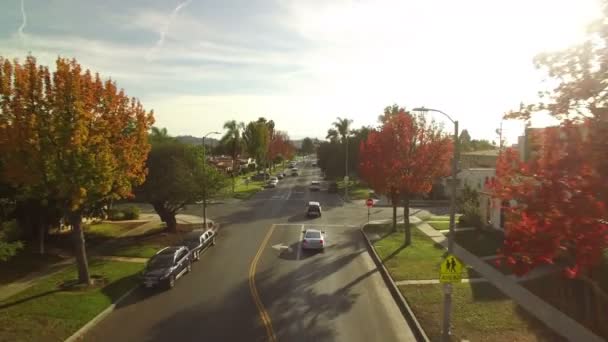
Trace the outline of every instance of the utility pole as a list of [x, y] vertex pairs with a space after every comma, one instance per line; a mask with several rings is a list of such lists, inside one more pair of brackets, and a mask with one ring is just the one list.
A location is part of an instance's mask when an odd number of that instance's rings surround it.
[[344, 179], [345, 185], [345, 201], [348, 201], [348, 182], [349, 184], [348, 170], [348, 129], [345, 136], [345, 147], [346, 145], [345, 152], [345, 175]]
[[221, 134], [218, 132], [210, 132], [205, 135], [204, 135], [202, 139], [203, 149], [203, 165], [202, 169], [203, 173], [203, 219], [204, 229], [208, 228], [207, 227], [207, 215], [206, 211], [207, 205], [207, 183], [206, 162], [207, 164], [206, 155], [206, 148], [205, 141], [206, 137], [212, 134]]

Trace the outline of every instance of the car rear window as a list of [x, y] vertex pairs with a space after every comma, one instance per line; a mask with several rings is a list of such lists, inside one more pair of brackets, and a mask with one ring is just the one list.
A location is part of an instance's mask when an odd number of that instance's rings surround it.
[[305, 233], [305, 238], [317, 239], [321, 238], [321, 236], [320, 232], [313, 231], [309, 231]]
[[318, 212], [320, 211], [318, 206], [309, 206], [308, 211], [311, 212]]

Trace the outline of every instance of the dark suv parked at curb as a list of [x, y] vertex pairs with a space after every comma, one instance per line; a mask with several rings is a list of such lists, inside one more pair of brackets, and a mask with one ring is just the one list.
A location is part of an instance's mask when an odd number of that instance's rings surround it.
[[191, 258], [194, 261], [200, 260], [200, 254], [209, 247], [215, 244], [215, 233], [213, 230], [197, 229], [188, 233], [184, 239], [183, 243], [190, 250]]
[[186, 246], [178, 246], [176, 247], [166, 247], [157, 252], [148, 262], [145, 269], [142, 274], [142, 283], [147, 288], [162, 286], [168, 289], [173, 288], [176, 280], [186, 273], [191, 272], [191, 261], [190, 252]]

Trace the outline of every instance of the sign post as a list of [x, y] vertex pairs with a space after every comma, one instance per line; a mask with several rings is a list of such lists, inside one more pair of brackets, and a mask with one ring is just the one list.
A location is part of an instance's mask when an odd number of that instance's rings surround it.
[[[460, 283], [462, 280], [462, 273], [464, 266], [462, 262], [452, 254], [448, 254], [442, 262], [440, 266], [440, 276], [439, 280], [444, 286], [444, 297], [450, 298], [451, 303], [451, 296], [453, 291], [452, 284], [455, 283]], [[442, 327], [443, 329], [443, 333], [445, 333], [449, 336], [450, 332], [449, 319], [446, 324], [445, 320]]]
[[368, 211], [368, 223], [369, 225], [370, 217], [370, 208], [373, 207], [374, 203], [373, 199], [369, 198], [366, 200], [366, 204]]

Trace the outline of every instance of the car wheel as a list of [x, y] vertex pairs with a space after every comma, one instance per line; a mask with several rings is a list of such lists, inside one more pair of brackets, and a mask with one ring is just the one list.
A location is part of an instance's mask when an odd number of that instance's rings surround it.
[[189, 262], [186, 269], [187, 270], [186, 273], [190, 273], [192, 270], [192, 264], [193, 263]]
[[167, 283], [167, 287], [168, 289], [172, 289], [175, 285], [175, 276], [173, 275], [171, 275], [168, 280]]
[[215, 246], [216, 242], [216, 240], [214, 236], [211, 243], [212, 246]]
[[200, 251], [201, 250], [195, 252], [195, 260], [198, 260], [196, 261], [200, 260]]

